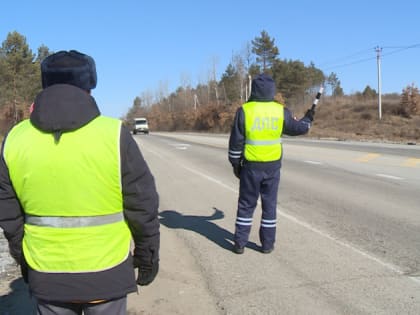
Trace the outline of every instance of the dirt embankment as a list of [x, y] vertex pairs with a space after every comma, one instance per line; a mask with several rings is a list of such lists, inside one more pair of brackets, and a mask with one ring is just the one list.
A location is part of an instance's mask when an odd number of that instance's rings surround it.
[[[316, 138], [329, 138], [343, 140], [366, 141], [399, 143], [412, 144], [420, 143], [420, 113], [409, 115], [401, 115], [401, 106], [398, 98], [384, 98], [380, 111], [376, 100], [365, 101], [361, 101], [356, 98], [347, 98], [335, 100], [331, 98], [320, 102], [315, 115], [315, 120], [308, 136]], [[381, 120], [379, 117], [381, 113]]]

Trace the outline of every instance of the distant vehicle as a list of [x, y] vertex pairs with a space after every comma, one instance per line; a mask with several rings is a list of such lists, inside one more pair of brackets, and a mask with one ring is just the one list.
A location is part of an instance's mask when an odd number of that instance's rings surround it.
[[147, 134], [149, 133], [149, 129], [147, 119], [145, 118], [135, 118], [134, 121], [133, 134], [142, 133]]

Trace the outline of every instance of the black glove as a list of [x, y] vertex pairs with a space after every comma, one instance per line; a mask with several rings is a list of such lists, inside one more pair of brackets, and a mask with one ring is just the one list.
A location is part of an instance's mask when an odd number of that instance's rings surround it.
[[313, 109], [308, 109], [305, 114], [304, 117], [309, 119], [312, 122], [314, 120], [315, 110]]
[[145, 286], [151, 283], [155, 278], [158, 273], [159, 267], [159, 262], [157, 261], [152, 264], [148, 264], [142, 263], [138, 257], [134, 256], [133, 259], [133, 264], [134, 268], [138, 268], [137, 284], [141, 286]]
[[152, 265], [153, 266], [148, 267], [144, 266], [139, 267], [138, 271], [137, 284], [141, 286], [145, 286], [151, 283], [155, 278], [158, 273], [159, 267], [159, 263], [157, 262]]
[[238, 165], [233, 165], [233, 171], [235, 176], [239, 179], [240, 177], [240, 175], [242, 167], [240, 164], [236, 164]]

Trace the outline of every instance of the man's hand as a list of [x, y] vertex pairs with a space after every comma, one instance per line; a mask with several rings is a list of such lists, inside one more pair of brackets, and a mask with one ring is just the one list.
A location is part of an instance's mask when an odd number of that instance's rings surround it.
[[137, 284], [141, 286], [145, 286], [151, 283], [155, 278], [158, 272], [159, 268], [159, 263], [157, 262], [150, 266], [140, 266], [138, 270]]
[[305, 114], [304, 117], [304, 118], [308, 118], [311, 122], [314, 120], [315, 111], [312, 109], [308, 109]]
[[145, 286], [151, 283], [155, 278], [158, 273], [159, 267], [159, 262], [157, 261], [153, 263], [143, 263], [139, 257], [135, 256], [133, 258], [133, 264], [134, 268], [138, 268], [137, 284], [141, 286]]
[[240, 179], [240, 175], [242, 167], [240, 164], [236, 164], [238, 165], [233, 165], [233, 171], [235, 176], [239, 179]]

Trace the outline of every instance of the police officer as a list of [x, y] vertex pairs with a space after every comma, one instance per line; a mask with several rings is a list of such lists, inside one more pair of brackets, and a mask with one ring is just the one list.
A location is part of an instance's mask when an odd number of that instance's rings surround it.
[[261, 74], [252, 80], [250, 99], [237, 110], [229, 140], [229, 160], [233, 167], [233, 172], [240, 180], [239, 196], [235, 229], [233, 251], [238, 254], [242, 254], [247, 243], [252, 225], [253, 215], [259, 196], [261, 196], [262, 214], [259, 232], [262, 253], [270, 253], [275, 248], [277, 196], [280, 177], [280, 171], [282, 156], [282, 134], [295, 136], [307, 133], [313, 120], [313, 110], [308, 110], [302, 120], [295, 120], [289, 110], [274, 100], [275, 92], [275, 83], [269, 75]]
[[[158, 272], [160, 237], [158, 215], [158, 196], [153, 176], [129, 130], [122, 126], [120, 120], [102, 116], [90, 92], [97, 84], [95, 61], [89, 56], [73, 50], [59, 52], [49, 56], [41, 64], [43, 90], [37, 95], [30, 118], [21, 122], [12, 128], [4, 139], [0, 164], [0, 224], [9, 243], [10, 253], [21, 266], [23, 275], [33, 296], [37, 299], [38, 314], [126, 314], [128, 293], [137, 291], [134, 268], [138, 268], [137, 284], [146, 285], [152, 282]], [[134, 252], [130, 250], [130, 239], [134, 239]]]

